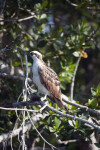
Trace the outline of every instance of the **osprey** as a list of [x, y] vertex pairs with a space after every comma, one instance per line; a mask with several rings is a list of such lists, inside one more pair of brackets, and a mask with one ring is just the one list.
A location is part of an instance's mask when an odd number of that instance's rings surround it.
[[56, 102], [59, 107], [61, 108], [65, 108], [64, 104], [63, 104], [61, 95], [60, 82], [56, 73], [49, 67], [48, 67], [42, 59], [42, 57], [41, 53], [40, 53], [37, 51], [33, 51], [28, 54], [32, 57], [33, 61], [32, 71], [33, 75], [33, 82], [36, 86], [38, 91], [38, 95], [40, 93], [44, 94], [45, 99], [48, 96], [52, 102]]

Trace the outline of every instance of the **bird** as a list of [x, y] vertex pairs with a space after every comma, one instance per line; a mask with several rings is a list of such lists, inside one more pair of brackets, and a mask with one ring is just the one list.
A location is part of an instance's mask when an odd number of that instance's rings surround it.
[[46, 65], [47, 64], [43, 61], [42, 56], [42, 54], [40, 52], [36, 51], [31, 51], [29, 54], [33, 60], [33, 64], [31, 70], [32, 68], [32, 78], [33, 82], [37, 88], [37, 94], [44, 94], [44, 99], [46, 99], [48, 97], [51, 101], [52, 102], [57, 104], [58, 106], [59, 107], [65, 109], [65, 107], [62, 100], [62, 96], [60, 95], [62, 95], [60, 86], [60, 82], [58, 77], [55, 71]]

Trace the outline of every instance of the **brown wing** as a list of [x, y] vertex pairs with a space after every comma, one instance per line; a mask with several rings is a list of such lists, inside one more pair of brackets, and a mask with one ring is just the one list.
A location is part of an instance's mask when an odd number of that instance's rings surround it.
[[40, 65], [39, 69], [40, 79], [41, 83], [45, 86], [50, 93], [50, 95], [48, 95], [54, 99], [51, 99], [57, 102], [55, 103], [57, 103], [59, 107], [63, 107], [62, 98], [61, 97], [60, 82], [56, 73], [50, 68], [44, 65], [44, 66], [41, 67]]

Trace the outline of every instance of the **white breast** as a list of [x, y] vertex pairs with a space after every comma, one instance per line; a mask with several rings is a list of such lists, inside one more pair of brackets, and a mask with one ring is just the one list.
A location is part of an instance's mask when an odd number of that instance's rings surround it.
[[39, 62], [34, 62], [33, 65], [32, 69], [33, 75], [33, 81], [36, 85], [38, 88], [38, 92], [39, 92], [45, 95], [49, 95], [49, 93], [47, 89], [42, 85], [44, 84], [41, 84], [39, 75], [38, 70], [39, 65], [42, 65], [41, 61], [37, 61]]

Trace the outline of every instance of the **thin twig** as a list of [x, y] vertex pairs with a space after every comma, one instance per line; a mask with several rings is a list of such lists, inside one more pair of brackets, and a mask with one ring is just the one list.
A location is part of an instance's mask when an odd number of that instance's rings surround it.
[[28, 111], [27, 110], [28, 117], [36, 131], [43, 140], [46, 144], [47, 143], [53, 150], [53, 148], [57, 149], [54, 145], [50, 144], [41, 134], [37, 129], [34, 124], [30, 116]]
[[16, 23], [16, 24], [18, 27], [22, 32], [22, 34], [24, 34], [30, 38], [30, 41], [31, 39], [34, 43], [34, 39], [32, 35], [30, 34], [25, 30], [24, 30], [20, 24]]
[[[13, 130], [15, 131], [11, 131], [7, 133], [0, 135], [0, 143], [4, 141], [6, 141], [12, 137], [14, 137], [18, 135], [20, 135], [18, 134], [22, 132], [22, 127], [18, 127], [20, 128]], [[44, 118], [45, 116], [39, 113], [40, 114], [35, 115], [32, 119], [32, 120], [34, 123], [35, 124], [39, 119], [40, 118]], [[31, 121], [27, 121], [29, 122], [25, 124], [27, 125], [24, 126], [24, 133], [25, 133], [30, 130], [32, 126]]]
[[19, 45], [18, 44], [18, 43], [22, 38], [22, 36], [18, 36], [15, 40], [11, 41], [7, 46], [6, 44], [6, 47], [0, 50], [0, 53], [3, 53], [9, 50], [13, 50], [11, 49], [15, 48], [15, 44]]
[[[73, 101], [74, 89], [75, 79], [77, 71], [81, 58], [81, 55], [78, 59], [75, 67], [73, 76], [71, 84], [70, 93], [71, 101]], [[94, 37], [96, 33], [100, 28], [99, 26], [95, 31], [93, 31], [91, 35], [86, 41], [86, 43], [90, 41], [92, 37], [93, 38]], [[85, 50], [86, 49], [82, 50], [85, 51]], [[68, 0], [68, 1], [69, 1], [70, 0]]]
[[94, 37], [98, 30], [99, 32], [100, 28], [99, 26], [97, 29], [96, 27], [95, 31], [94, 29], [90, 37], [87, 38], [85, 42], [87, 43]]
[[77, 71], [79, 64], [79, 63], [81, 59], [81, 57], [78, 58], [78, 59], [75, 67], [73, 76], [71, 84], [70, 93], [71, 101], [73, 101], [74, 88], [75, 79]]
[[[25, 89], [23, 89], [23, 97], [24, 95], [23, 101], [26, 102], [27, 100], [27, 91], [28, 87], [27, 89], [28, 81], [28, 70], [27, 57], [26, 53], [24, 50], [25, 61], [26, 67], [26, 71], [25, 84]], [[24, 110], [22, 111], [23, 117], [23, 122], [22, 135], [22, 142], [23, 140], [22, 146], [22, 150], [26, 149], [25, 148], [25, 136], [24, 132], [25, 120], [25, 111]], [[27, 107], [23, 107], [23, 109], [25, 108]]]
[[[27, 111], [36, 113], [40, 111], [37, 110], [35, 110], [24, 108], [12, 108], [8, 107], [10, 108], [0, 107], [1, 111], [2, 110], [15, 111]], [[38, 102], [37, 104], [39, 104]], [[33, 104], [32, 103], [32, 105], [33, 105]], [[27, 106], [27, 105], [26, 104], [26, 106]]]
[[[70, 0], [66, 0], [66, 2], [68, 2], [71, 6], [76, 7], [81, 4], [76, 4], [71, 2]], [[100, 11], [100, 9], [98, 8], [86, 7], [87, 10], [96, 11]]]
[[72, 6], [77, 7], [78, 5], [74, 3], [73, 3], [69, 0], [65, 0]]
[[18, 19], [14, 18], [6, 19], [0, 19], [0, 22], [22, 22], [28, 20], [29, 20], [35, 17], [36, 16], [29, 16], [27, 17]]

